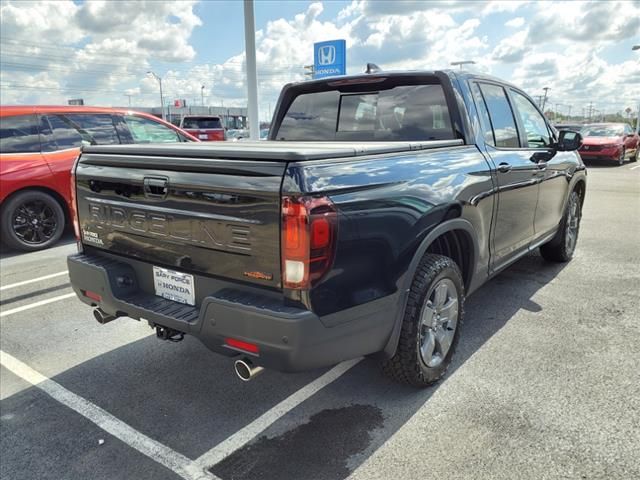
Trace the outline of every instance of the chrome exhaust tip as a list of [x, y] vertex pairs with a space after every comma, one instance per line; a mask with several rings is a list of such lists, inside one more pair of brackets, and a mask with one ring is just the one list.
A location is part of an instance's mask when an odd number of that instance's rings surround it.
[[111, 315], [104, 312], [101, 308], [97, 308], [92, 311], [97, 322], [104, 325], [105, 324], [118, 318], [117, 316]]
[[265, 368], [258, 366], [254, 366], [250, 360], [246, 359], [243, 359], [234, 361], [234, 369], [237, 376], [243, 381], [247, 382], [251, 380], [263, 372]]

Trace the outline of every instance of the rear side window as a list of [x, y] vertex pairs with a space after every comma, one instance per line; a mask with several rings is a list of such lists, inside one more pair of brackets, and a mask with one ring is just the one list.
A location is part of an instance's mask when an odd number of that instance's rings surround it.
[[142, 117], [131, 115], [125, 115], [124, 118], [125, 123], [131, 133], [134, 143], [159, 143], [178, 142], [182, 140], [176, 131], [158, 122]]
[[71, 125], [91, 143], [100, 145], [105, 144], [117, 144], [121, 143], [115, 127], [112, 115], [108, 114], [66, 114], [61, 116], [71, 122]]
[[52, 151], [78, 147], [82, 145], [83, 138], [79, 131], [73, 127], [71, 122], [67, 120], [61, 115], [48, 115], [42, 117], [41, 132], [47, 141], [43, 141], [43, 151]]
[[515, 120], [504, 90], [501, 86], [490, 84], [480, 84], [480, 88], [488, 110], [493, 130], [495, 146], [505, 148], [519, 148], [520, 146]]
[[35, 115], [23, 115], [17, 116], [0, 117], [0, 153], [25, 153], [40, 152], [40, 141], [37, 122]]
[[188, 129], [222, 129], [223, 127], [221, 122], [219, 118], [215, 117], [191, 117], [183, 119], [183, 128]]
[[480, 92], [479, 87], [476, 83], [471, 83], [473, 95], [474, 97], [480, 119], [480, 127], [484, 140], [487, 145], [495, 146], [495, 141], [492, 128], [491, 123], [485, 102]]
[[275, 136], [276, 140], [320, 141], [343, 140], [370, 141], [374, 140], [405, 141], [454, 139], [454, 133], [442, 86], [437, 84], [427, 85], [402, 85], [383, 90], [358, 93], [346, 93], [335, 90], [298, 95], [290, 105]]
[[542, 115], [528, 99], [516, 91], [511, 90], [511, 94], [517, 109], [524, 131], [526, 134], [528, 146], [532, 148], [544, 148], [551, 145], [551, 138], [549, 130], [545, 121]]

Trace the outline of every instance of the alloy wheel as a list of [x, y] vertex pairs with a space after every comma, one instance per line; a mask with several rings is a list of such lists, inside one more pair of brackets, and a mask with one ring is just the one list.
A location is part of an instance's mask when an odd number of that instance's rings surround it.
[[13, 231], [18, 239], [28, 245], [36, 245], [44, 243], [51, 239], [56, 233], [60, 219], [58, 219], [55, 210], [45, 202], [41, 200], [31, 200], [17, 206], [13, 212], [11, 219], [11, 223]]
[[567, 252], [572, 252], [575, 248], [577, 241], [579, 231], [580, 219], [580, 209], [579, 202], [576, 198], [572, 196], [571, 203], [569, 207], [566, 228], [567, 229], [565, 237], [566, 247]]
[[421, 314], [419, 342], [419, 349], [421, 358], [425, 365], [431, 368], [439, 366], [444, 360], [452, 345], [457, 326], [459, 303], [457, 290], [453, 282], [447, 278], [443, 278], [436, 283], [427, 295], [427, 300], [424, 305]]

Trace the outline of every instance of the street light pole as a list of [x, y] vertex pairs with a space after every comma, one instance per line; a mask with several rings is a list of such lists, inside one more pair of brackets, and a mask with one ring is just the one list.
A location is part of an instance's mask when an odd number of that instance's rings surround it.
[[205, 85], [202, 85], [201, 88], [201, 101], [203, 107], [204, 105], [204, 93]]
[[159, 85], [160, 94], [161, 108], [161, 117], [164, 121], [165, 118], [164, 109], [163, 95], [162, 88], [162, 79], [158, 75], [151, 71], [149, 71], [146, 73], [151, 75], [158, 81]]
[[255, 36], [254, 4], [254, 0], [244, 0], [244, 19], [245, 41], [246, 68], [247, 76], [248, 100], [249, 132], [249, 138], [252, 140], [259, 140], [259, 117], [258, 106], [257, 83]]
[[543, 89], [545, 93], [544, 92], [544, 96], [541, 109], [544, 115], [544, 111], [547, 99], [547, 95], [548, 91], [550, 88], [548, 87], [544, 87]]
[[471, 65], [476, 63], [475, 61], [467, 60], [465, 61], [459, 61], [451, 62], [451, 65], [454, 66], [459, 66], [460, 68], [461, 71], [463, 66], [468, 64]]

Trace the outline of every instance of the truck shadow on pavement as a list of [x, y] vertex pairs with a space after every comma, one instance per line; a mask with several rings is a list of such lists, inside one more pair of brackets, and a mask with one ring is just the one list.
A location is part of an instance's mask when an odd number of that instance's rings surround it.
[[[519, 311], [541, 312], [543, 308], [532, 300], [537, 291], [555, 278], [565, 265], [546, 263], [537, 253], [528, 255], [487, 284], [467, 300], [465, 323], [453, 363], [444, 379], [431, 388], [419, 390], [394, 383], [382, 375], [375, 361], [366, 359], [278, 420], [249, 443], [216, 465], [210, 466], [212, 472], [222, 479], [304, 479], [341, 480], [347, 477], [411, 419], [456, 372], [475, 353]], [[89, 360], [56, 376], [53, 380], [104, 409], [137, 430], [190, 458], [195, 459], [322, 374], [325, 370], [296, 374], [283, 374], [269, 370], [249, 383], [240, 382], [232, 372], [233, 360], [212, 354], [192, 337], [176, 345], [147, 337]], [[11, 420], [2, 422], [3, 451], [8, 462], [22, 462], [35, 478], [75, 478], [77, 454], [62, 455], [54, 448], [41, 448], [48, 440], [47, 421], [34, 421], [25, 408], [36, 389], [28, 388], [2, 401], [3, 418], [10, 414]], [[110, 455], [97, 455], [95, 461], [113, 463], [94, 470], [116, 478], [127, 478], [133, 466]], [[29, 459], [29, 451], [43, 451], [41, 459]], [[86, 456], [100, 448], [97, 443], [86, 446]], [[13, 434], [26, 439], [22, 442], [9, 442]], [[68, 436], [72, 439], [79, 432], [69, 431]], [[141, 461], [139, 455], [130, 461]], [[167, 478], [175, 478], [167, 470]]]

